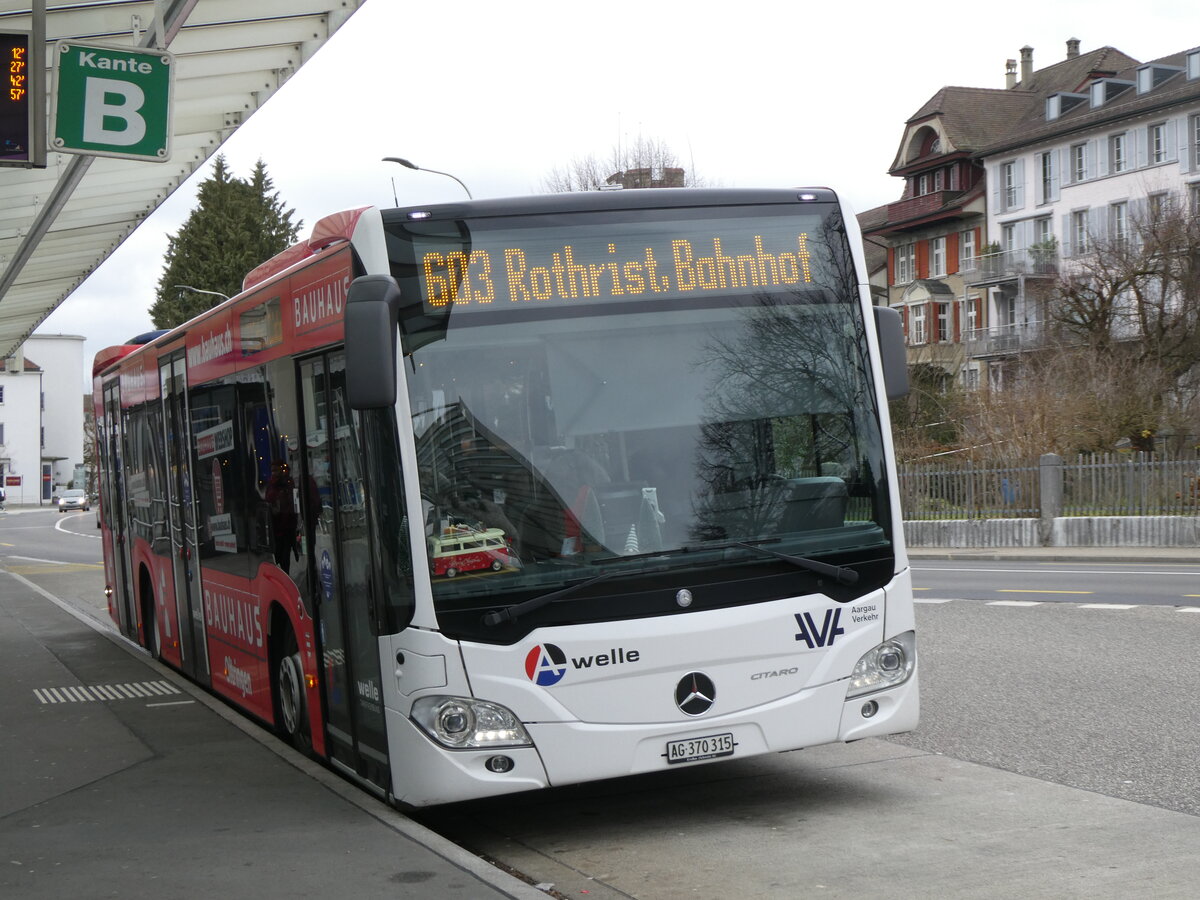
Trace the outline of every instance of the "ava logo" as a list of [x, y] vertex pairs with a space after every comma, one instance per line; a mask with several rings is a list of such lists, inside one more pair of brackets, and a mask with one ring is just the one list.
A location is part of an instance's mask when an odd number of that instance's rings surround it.
[[795, 640], [805, 642], [810, 649], [832, 646], [836, 637], [845, 633], [843, 628], [839, 626], [841, 608], [826, 609], [822, 625], [818, 628], [815, 621], [810, 613], [795, 614], [795, 618], [800, 630], [795, 636]]
[[565, 676], [567, 669], [567, 664], [565, 655], [561, 649], [555, 645], [548, 643], [534, 646], [525, 657], [525, 669], [528, 679], [541, 686], [550, 686], [558, 683]]

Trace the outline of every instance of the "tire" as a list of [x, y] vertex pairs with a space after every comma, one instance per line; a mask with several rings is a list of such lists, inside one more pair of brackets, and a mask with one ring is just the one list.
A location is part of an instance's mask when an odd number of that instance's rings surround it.
[[446, 570], [445, 575], [448, 578], [454, 578], [458, 573], [458, 569], [451, 567]]
[[498, 560], [493, 560], [491, 564], [491, 569], [494, 571], [499, 571], [503, 568], [503, 564]]
[[276, 658], [272, 674], [272, 690], [275, 708], [277, 733], [299, 751], [308, 754], [311, 750], [311, 743], [303, 667], [296, 639], [290, 627], [285, 625], [280, 644], [281, 651]]
[[140, 580], [140, 601], [144, 646], [155, 660], [162, 660], [162, 647], [161, 636], [157, 627], [155, 600], [152, 584], [148, 573], [143, 569]]

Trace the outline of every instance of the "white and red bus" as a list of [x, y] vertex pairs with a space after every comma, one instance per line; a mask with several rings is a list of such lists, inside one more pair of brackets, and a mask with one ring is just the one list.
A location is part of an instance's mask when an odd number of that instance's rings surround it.
[[116, 626], [155, 655], [395, 804], [426, 805], [909, 731], [918, 721], [917, 659], [910, 578], [901, 529], [886, 399], [907, 389], [898, 317], [870, 304], [857, 223], [831, 190], [671, 190], [573, 194], [343, 213], [319, 221], [310, 238], [249, 273], [242, 293], [178, 328], [101, 352], [94, 367], [107, 591]]

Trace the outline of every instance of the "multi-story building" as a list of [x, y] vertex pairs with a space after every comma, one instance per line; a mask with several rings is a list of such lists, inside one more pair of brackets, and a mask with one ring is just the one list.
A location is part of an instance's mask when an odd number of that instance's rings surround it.
[[1047, 303], [1063, 274], [1099, 240], [1131, 234], [1135, 222], [1172, 198], [1200, 202], [1200, 49], [1188, 50], [1144, 64], [1109, 46], [1081, 55], [1078, 40], [1068, 40], [1065, 59], [1035, 71], [1032, 48], [1022, 48], [1019, 75], [1016, 60], [1009, 60], [1005, 89], [945, 87], [908, 120], [891, 173], [906, 180], [901, 200], [863, 215], [864, 233], [888, 244], [888, 303], [903, 312], [911, 364], [930, 363], [970, 388], [986, 381], [997, 388], [1021, 353], [1043, 345]]
[[83, 353], [84, 338], [80, 336], [33, 335], [13, 355], [5, 359], [0, 376], [0, 481], [11, 504], [49, 503], [55, 492], [81, 479], [84, 456]]
[[990, 186], [987, 228], [997, 251], [981, 268], [973, 286], [985, 292], [995, 316], [969, 339], [968, 353], [992, 367], [993, 381], [1016, 352], [1041, 346], [1047, 334], [1046, 302], [1061, 276], [1081, 272], [1080, 261], [1099, 247], [1134, 240], [1137, 226], [1170, 204], [1190, 202], [1194, 210], [1200, 197], [1200, 49], [1187, 50], [1143, 64], [1109, 48], [1079, 57], [1077, 41], [1071, 41], [1066, 61], [1034, 74], [1032, 103], [1013, 129], [980, 149], [975, 156], [985, 166]]

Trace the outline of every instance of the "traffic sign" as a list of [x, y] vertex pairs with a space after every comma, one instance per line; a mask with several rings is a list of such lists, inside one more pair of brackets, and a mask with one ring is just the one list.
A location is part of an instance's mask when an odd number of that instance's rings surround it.
[[174, 59], [168, 52], [115, 46], [58, 41], [55, 52], [55, 86], [51, 119], [51, 149], [63, 152], [163, 162], [169, 159]]

